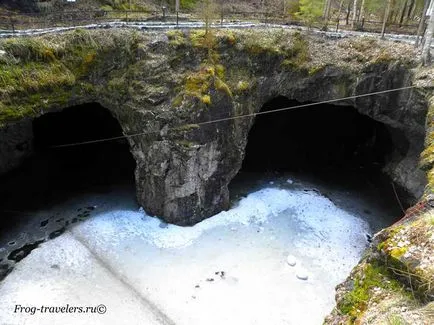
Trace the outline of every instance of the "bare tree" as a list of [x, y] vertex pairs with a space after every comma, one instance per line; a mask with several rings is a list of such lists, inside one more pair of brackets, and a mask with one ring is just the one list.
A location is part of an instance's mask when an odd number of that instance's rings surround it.
[[340, 0], [339, 8], [338, 11], [336, 20], [337, 20], [336, 32], [338, 31], [340, 22], [341, 14], [343, 8], [344, 0]]
[[330, 20], [329, 19], [330, 13], [332, 2], [331, 0], [325, 0], [324, 8], [323, 13], [323, 19], [326, 21]]
[[417, 32], [417, 36], [415, 44], [416, 49], [419, 45], [420, 38], [422, 34], [425, 23], [427, 11], [429, 7], [430, 3], [431, 0], [425, 0], [424, 2], [424, 6], [423, 10], [419, 24]]
[[408, 7], [407, 16], [406, 15], [407, 20], [409, 20], [413, 13], [416, 7], [417, 7], [416, 2], [415, 0], [410, 0], [410, 3]]
[[425, 40], [422, 52], [422, 56], [423, 64], [426, 65], [430, 63], [431, 57], [430, 52], [434, 29], [434, 16], [433, 12], [431, 12], [430, 17], [425, 35]]
[[323, 17], [324, 19], [326, 18], [328, 3], [331, 1], [329, 0], [325, 0], [323, 6]]
[[340, 2], [338, 12], [337, 19], [340, 20], [341, 13], [343, 8], [344, 2], [346, 0], [340, 0]]
[[348, 1], [348, 4], [346, 18], [346, 25], [350, 24], [349, 23], [349, 18], [351, 10], [351, 1]]
[[405, 0], [403, 3], [401, 8], [401, 12], [399, 22], [399, 27], [401, 27], [403, 23], [405, 16], [405, 14], [407, 10], [408, 4], [408, 0]]
[[362, 0], [362, 1], [359, 12], [357, 20], [359, 22], [361, 18], [362, 20], [364, 17], [365, 4], [365, 0]]
[[392, 0], [388, 0], [387, 3], [385, 10], [383, 21], [382, 31], [381, 33], [381, 37], [384, 38], [384, 36], [388, 19], [389, 17], [390, 11]]
[[358, 0], [354, 0], [353, 5], [353, 16], [352, 20], [351, 27], [354, 28], [357, 16]]
[[201, 4], [197, 7], [198, 13], [201, 18], [205, 23], [205, 34], [208, 34], [212, 20], [216, 18], [217, 17], [218, 9], [216, 2], [212, 0], [201, 0]]

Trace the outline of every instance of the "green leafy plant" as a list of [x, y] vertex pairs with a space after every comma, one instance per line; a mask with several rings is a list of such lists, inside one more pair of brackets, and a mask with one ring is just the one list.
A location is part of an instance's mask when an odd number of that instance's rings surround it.
[[300, 0], [299, 3], [299, 10], [296, 14], [296, 16], [300, 18], [310, 27], [312, 26], [314, 22], [318, 20], [322, 15], [322, 9], [323, 1], [321, 0]]

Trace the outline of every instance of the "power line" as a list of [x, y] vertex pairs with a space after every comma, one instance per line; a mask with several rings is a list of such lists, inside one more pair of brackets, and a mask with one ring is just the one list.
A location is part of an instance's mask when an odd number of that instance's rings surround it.
[[[409, 86], [374, 92], [363, 94], [351, 96], [311, 103], [303, 104], [266, 111], [246, 114], [212, 120], [203, 122], [186, 124], [181, 125], [176, 127], [168, 128], [167, 131], [181, 128], [190, 125], [200, 126], [218, 123], [228, 121], [239, 119], [243, 118], [254, 117], [262, 115], [281, 112], [301, 108], [315, 106], [325, 104], [338, 102], [353, 99], [367, 97], [382, 94], [394, 92], [411, 89], [417, 87], [413, 85], [414, 86]], [[124, 139], [160, 133], [162, 131], [150, 131], [148, 132], [143, 132], [113, 137], [66, 144], [51, 146], [49, 148], [58, 148], [71, 147], [75, 146], [93, 144]]]

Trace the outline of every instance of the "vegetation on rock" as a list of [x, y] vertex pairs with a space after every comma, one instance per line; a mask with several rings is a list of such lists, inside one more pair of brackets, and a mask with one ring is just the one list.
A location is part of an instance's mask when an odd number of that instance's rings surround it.
[[[404, 289], [402, 284], [398, 281], [394, 279], [390, 271], [384, 265], [380, 265], [377, 261], [369, 262], [366, 261], [359, 266], [358, 267], [360, 271], [355, 274], [353, 281], [353, 288], [343, 295], [343, 296], [338, 302], [337, 308], [342, 314], [349, 315], [351, 320], [353, 322], [362, 315], [367, 308], [369, 303], [373, 303], [369, 300], [374, 299], [378, 301], [382, 299], [381, 294], [377, 294], [381, 291], [384, 295], [387, 291], [398, 292], [403, 295], [407, 295], [410, 300], [411, 297]], [[376, 292], [375, 299], [373, 296], [373, 292]]]
[[[74, 96], [92, 95], [95, 85], [89, 82], [93, 72], [107, 64], [105, 58], [117, 53], [118, 57], [112, 64], [127, 65], [136, 45], [136, 35], [128, 32], [124, 34], [113, 33], [112, 37], [108, 38], [102, 33], [94, 33], [79, 29], [71, 33], [34, 38], [17, 38], [7, 39], [0, 42], [0, 49], [5, 52], [0, 58], [0, 123], [25, 117], [37, 115], [46, 109], [64, 105]], [[115, 48], [117, 52], [110, 51]]]
[[[317, 81], [333, 85], [329, 88], [331, 97], [342, 97], [356, 90], [347, 85], [357, 85], [353, 76], [365, 76], [380, 71], [386, 74], [399, 65], [408, 69], [428, 69], [419, 67], [414, 50], [410, 45], [382, 42], [368, 38], [352, 38], [333, 40], [284, 29], [262, 30], [212, 30], [172, 31], [152, 34], [128, 30], [78, 30], [66, 33], [32, 38], [0, 39], [0, 124], [40, 115], [50, 110], [60, 109], [77, 102], [106, 101], [122, 119], [136, 119], [144, 122], [141, 128], [159, 132], [163, 122], [169, 124], [184, 120], [189, 126], [171, 133], [179, 147], [186, 152], [198, 144], [188, 136], [197, 131], [196, 118], [199, 113], [227, 109], [227, 113], [245, 114], [254, 110], [252, 102], [263, 89], [279, 92], [284, 84], [297, 79], [293, 90], [297, 91], [301, 84]], [[432, 254], [433, 248], [433, 217], [430, 209], [381, 233], [368, 259], [352, 272], [351, 283], [338, 300], [338, 308], [335, 313], [353, 322], [380, 317], [386, 319], [409, 321], [416, 314], [429, 309], [426, 301], [431, 299], [433, 284]], [[427, 172], [429, 182], [426, 197], [434, 191], [434, 149], [433, 127], [434, 105], [430, 106], [427, 121], [427, 135], [421, 165]], [[391, 306], [391, 313], [375, 316], [372, 310], [387, 303], [407, 308], [408, 313], [400, 313]], [[432, 97], [432, 84], [427, 83], [419, 87]], [[271, 79], [272, 86], [265, 84]]]
[[404, 324], [429, 324], [432, 317], [432, 304], [434, 289], [434, 266], [432, 253], [434, 249], [434, 224], [432, 220], [434, 212], [427, 202], [427, 206], [418, 205], [407, 211], [407, 215], [401, 221], [377, 234], [373, 244], [363, 260], [352, 272], [346, 282], [337, 288], [337, 306], [331, 315], [326, 320], [325, 324], [388, 324], [394, 320], [400, 320]]

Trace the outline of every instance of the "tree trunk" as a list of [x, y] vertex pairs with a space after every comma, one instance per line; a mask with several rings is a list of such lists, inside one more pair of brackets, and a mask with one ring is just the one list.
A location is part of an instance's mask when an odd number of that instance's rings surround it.
[[425, 35], [425, 40], [422, 52], [422, 56], [423, 64], [426, 65], [430, 63], [431, 57], [430, 53], [431, 43], [433, 35], [434, 29], [434, 14], [432, 13], [431, 13]]
[[410, 14], [413, 20], [414, 19], [416, 18], [416, 10], [418, 7], [416, 3], [414, 4], [416, 5], [414, 5]]
[[323, 6], [323, 19], [326, 19], [326, 13], [328, 5], [328, 4], [330, 0], [325, 0]]
[[354, 28], [357, 16], [357, 12], [358, 0], [354, 0], [353, 5], [353, 15], [351, 27]]
[[340, 19], [341, 13], [343, 8], [344, 2], [346, 0], [341, 0], [339, 5], [338, 14], [338, 19]]
[[391, 23], [395, 23], [396, 21], [396, 12], [395, 7], [394, 9], [391, 5], [391, 9], [392, 9], [389, 13], [388, 21]]
[[208, 35], [210, 22], [210, 0], [205, 0], [204, 7], [205, 5], [204, 11], [205, 9], [205, 34]]
[[408, 8], [406, 19], [409, 20], [411, 16], [413, 9], [415, 5], [415, 0], [411, 0], [409, 5]]
[[349, 1], [348, 4], [346, 19], [346, 25], [350, 24], [349, 23], [349, 18], [351, 10], [351, 1]]
[[340, 3], [338, 12], [337, 17], [336, 32], [338, 32], [339, 28], [340, 21], [342, 9], [343, 8], [343, 4], [344, 0], [341, 0]]
[[399, 27], [401, 27], [403, 23], [405, 16], [406, 11], [408, 3], [408, 0], [406, 0], [403, 4], [400, 17], [399, 23]]
[[389, 16], [391, 4], [392, 0], [388, 0], [387, 3], [385, 10], [383, 21], [383, 24], [382, 28], [381, 37], [384, 38], [385, 30], [386, 30], [386, 26]]
[[425, 23], [427, 11], [430, 3], [430, 0], [425, 0], [424, 2], [424, 6], [420, 22], [418, 28], [417, 32], [417, 36], [415, 44], [416, 49], [419, 45], [420, 38], [422, 34]]
[[359, 21], [364, 18], [365, 1], [366, 0], [362, 0], [362, 1], [359, 13], [357, 20]]
[[323, 17], [326, 22], [328, 22], [330, 15], [330, 11], [332, 3], [332, 1], [330, 0], [326, 0], [326, 5], [324, 9], [324, 13]]

